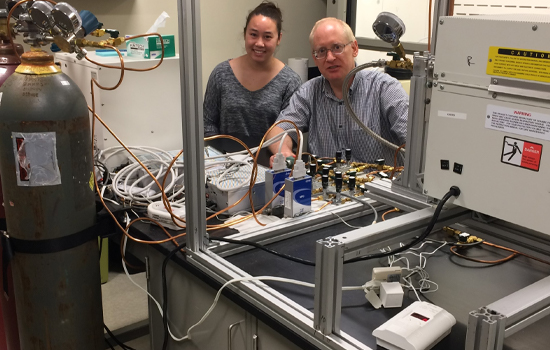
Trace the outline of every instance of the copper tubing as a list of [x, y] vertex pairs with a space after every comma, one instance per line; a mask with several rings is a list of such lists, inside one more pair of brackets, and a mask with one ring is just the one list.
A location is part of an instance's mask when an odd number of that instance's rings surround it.
[[398, 152], [407, 144], [402, 144], [396, 151], [394, 154], [394, 167], [392, 171], [390, 176], [390, 180], [392, 180], [396, 170], [397, 164], [397, 158]]
[[390, 210], [389, 210], [384, 213], [383, 213], [381, 217], [384, 222], [385, 220], [385, 216], [390, 213], [395, 212], [399, 212], [399, 209], [398, 208], [394, 208]]
[[509, 248], [491, 243], [484, 241], [481, 243], [498, 249], [507, 251], [513, 253], [508, 256], [502, 259], [495, 260], [491, 261], [479, 259], [471, 258], [458, 253], [454, 250], [461, 245], [458, 245], [450, 247], [450, 251], [454, 254], [465, 259], [476, 262], [488, 264], [497, 264], [505, 262], [510, 260], [514, 258], [519, 255], [524, 256], [528, 258], [545, 264], [550, 265], [550, 262], [543, 260], [528, 254], [523, 253], [514, 249]]
[[[103, 64], [94, 61], [86, 57], [88, 61], [102, 67], [114, 69], [120, 69], [124, 70], [141, 72], [150, 71], [157, 68], [162, 64], [164, 57], [164, 41], [162, 40], [162, 36], [158, 33], [150, 33], [148, 34], [142, 34], [129, 37], [125, 39], [126, 41], [132, 39], [141, 37], [150, 36], [156, 35], [156, 36], [160, 37], [160, 41], [162, 50], [162, 54], [160, 59], [158, 63], [152, 67], [146, 68], [124, 68], [122, 64], [119, 66], [115, 66]], [[106, 45], [106, 47], [112, 48], [118, 51], [114, 46]], [[120, 52], [119, 55], [120, 57]]]

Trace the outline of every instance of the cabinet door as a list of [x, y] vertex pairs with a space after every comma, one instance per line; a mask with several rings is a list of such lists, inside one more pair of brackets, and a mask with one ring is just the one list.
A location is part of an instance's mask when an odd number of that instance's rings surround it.
[[[226, 349], [239, 350], [247, 349], [245, 339], [247, 323], [245, 311], [226, 298], [222, 296], [213, 311], [201, 325], [193, 329], [191, 334], [192, 339], [179, 342], [170, 339], [168, 350], [222, 350]], [[189, 327], [199, 321], [210, 307], [215, 297], [217, 291], [212, 288], [177, 264], [170, 262], [166, 271], [168, 290], [168, 315], [170, 327], [174, 335], [179, 338], [185, 335]], [[162, 290], [161, 269], [164, 256], [152, 248], [148, 248], [147, 253], [149, 264], [149, 278], [148, 285], [149, 291], [162, 305]], [[164, 335], [161, 316], [154, 302], [149, 301], [150, 322], [152, 349], [161, 349]]]
[[257, 349], [253, 350], [300, 350], [300, 348], [289, 340], [259, 320], [258, 319], [257, 326]]

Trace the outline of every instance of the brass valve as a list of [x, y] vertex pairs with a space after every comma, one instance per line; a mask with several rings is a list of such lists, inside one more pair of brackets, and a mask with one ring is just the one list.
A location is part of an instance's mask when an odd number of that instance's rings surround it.
[[112, 38], [104, 40], [97, 42], [85, 39], [77, 39], [76, 43], [80, 47], [87, 47], [85, 46], [92, 47], [104, 48], [107, 46], [118, 46], [125, 42], [125, 38], [121, 37], [117, 38]]

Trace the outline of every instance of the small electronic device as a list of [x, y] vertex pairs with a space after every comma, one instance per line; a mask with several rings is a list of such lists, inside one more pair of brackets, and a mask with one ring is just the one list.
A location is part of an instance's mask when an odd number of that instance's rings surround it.
[[378, 345], [389, 350], [426, 350], [430, 349], [450, 333], [452, 327], [456, 322], [455, 318], [450, 313], [439, 307], [430, 303], [417, 301], [412, 304], [395, 316], [373, 331], [373, 336], [375, 336]]
[[[186, 226], [185, 222], [181, 221], [177, 222], [183, 226], [183, 228], [176, 226], [172, 220], [171, 216], [166, 209], [162, 201], [158, 201], [150, 204], [147, 209], [147, 215], [148, 217], [157, 221], [163, 226], [169, 229], [176, 230], [183, 230]], [[171, 209], [173, 214], [184, 220], [185, 220], [185, 205], [181, 204], [171, 203]]]
[[366, 294], [365, 296], [374, 308], [378, 309], [383, 306], [384, 308], [401, 307], [403, 299], [404, 293], [400, 283], [402, 272], [401, 267], [379, 267], [372, 270], [372, 279], [363, 286]]

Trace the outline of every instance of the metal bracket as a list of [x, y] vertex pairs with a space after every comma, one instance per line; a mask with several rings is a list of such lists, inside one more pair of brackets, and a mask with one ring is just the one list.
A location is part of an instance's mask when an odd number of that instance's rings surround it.
[[507, 79], [500, 77], [491, 77], [489, 82], [488, 91], [493, 93], [524, 97], [544, 100], [546, 101], [550, 100], [550, 88], [547, 84], [535, 82]]

